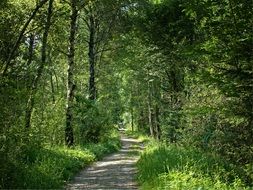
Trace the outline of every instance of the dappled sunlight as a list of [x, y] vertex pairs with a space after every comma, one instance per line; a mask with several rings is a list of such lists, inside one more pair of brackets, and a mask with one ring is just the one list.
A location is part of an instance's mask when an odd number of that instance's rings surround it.
[[0, 0], [0, 189], [137, 189], [137, 182], [140, 189], [149, 190], [176, 190], [187, 189], [230, 190], [253, 189], [253, 34], [253, 11], [252, 0], [123, 0]]
[[96, 163], [80, 172], [66, 188], [69, 189], [129, 189], [137, 189], [137, 184], [135, 181], [135, 176], [137, 172], [135, 165], [139, 157], [137, 151], [141, 151], [141, 145], [138, 140], [124, 137], [122, 137], [122, 148], [119, 152], [106, 157], [101, 161], [96, 162]]

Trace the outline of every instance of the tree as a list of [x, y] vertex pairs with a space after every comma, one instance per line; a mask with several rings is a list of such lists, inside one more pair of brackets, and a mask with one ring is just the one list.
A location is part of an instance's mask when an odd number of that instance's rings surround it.
[[86, 25], [86, 29], [87, 35], [85, 40], [88, 46], [88, 52], [89, 74], [89, 99], [93, 101], [97, 98], [96, 77], [96, 70], [97, 65], [102, 61], [103, 55], [106, 51], [110, 51], [107, 46], [115, 28], [119, 21], [119, 17], [120, 11], [123, 5], [124, 1], [90, 1], [84, 8], [84, 15], [82, 19]]
[[18, 48], [26, 30], [30, 23], [36, 15], [37, 13], [44, 4], [47, 3], [48, 0], [43, 0], [38, 4], [37, 5], [33, 11], [31, 15], [22, 28], [20, 32], [17, 40], [14, 45], [14, 46], [11, 51], [9, 55], [7, 60], [6, 61], [5, 68], [3, 70], [2, 75], [4, 76], [8, 70], [9, 66], [11, 62], [14, 57], [14, 55]]
[[73, 114], [74, 94], [75, 88], [74, 77], [75, 57], [75, 41], [77, 29], [77, 21], [78, 13], [77, 4], [76, 0], [71, 0], [70, 2], [71, 6], [70, 27], [68, 55], [68, 59], [67, 84], [67, 97], [66, 116], [66, 120], [65, 137], [65, 141], [67, 146], [73, 146], [74, 144], [73, 123]]
[[[199, 37], [196, 41], [196, 50], [199, 54], [198, 61], [204, 69], [202, 71], [206, 80], [204, 81], [211, 85], [215, 85], [223, 97], [223, 103], [220, 105], [223, 111], [219, 113], [215, 131], [221, 131], [230, 138], [219, 137], [220, 144], [225, 145], [214, 148], [218, 149], [221, 154], [226, 155], [232, 159], [242, 163], [249, 160], [245, 150], [249, 150], [252, 143], [249, 137], [252, 135], [252, 94], [253, 90], [251, 85], [253, 76], [252, 73], [252, 43], [252, 27], [250, 23], [252, 16], [252, 6], [246, 1], [235, 1], [231, 0], [220, 2], [210, 0], [206, 2], [202, 1], [196, 1], [186, 4], [186, 12], [195, 22], [195, 30]], [[238, 151], [233, 158], [230, 153], [236, 150]], [[203, 9], [199, 9], [200, 5]], [[246, 133], [251, 135], [243, 134]]]
[[[133, 15], [135, 22], [134, 27], [139, 38], [147, 45], [153, 47], [149, 52], [150, 62], [149, 69], [151, 74], [148, 75], [149, 81], [153, 81], [152, 83], [148, 83], [149, 95], [149, 122], [151, 127], [151, 131], [157, 131], [158, 136], [159, 138], [160, 128], [164, 128], [162, 131], [162, 136], [172, 142], [178, 141], [179, 133], [182, 127], [182, 110], [184, 95], [184, 84], [185, 70], [187, 66], [187, 62], [184, 58], [184, 54], [193, 42], [194, 35], [193, 28], [193, 23], [183, 12], [184, 7], [181, 1], [173, 0], [166, 0], [158, 3], [151, 2], [145, 5], [142, 11], [140, 11], [137, 18]], [[151, 59], [153, 55], [154, 60]]]
[[[34, 79], [33, 80], [32, 84], [28, 97], [27, 105], [26, 109], [25, 122], [25, 126], [26, 128], [30, 128], [31, 124], [31, 117], [34, 106], [35, 97], [38, 86], [38, 83], [40, 79], [44, 69], [45, 65], [47, 62], [47, 43], [49, 31], [51, 25], [51, 21], [53, 10], [53, 0], [49, 0], [48, 10], [47, 17], [42, 38], [41, 58], [41, 62], [37, 70], [37, 73]], [[32, 58], [31, 59], [33, 52], [33, 37], [31, 37], [30, 40], [30, 61], [28, 62], [31, 62]]]

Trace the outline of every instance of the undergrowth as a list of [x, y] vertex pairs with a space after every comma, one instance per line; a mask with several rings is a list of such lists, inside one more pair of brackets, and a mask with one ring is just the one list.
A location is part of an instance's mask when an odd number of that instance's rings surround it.
[[4, 168], [0, 169], [1, 178], [0, 185], [0, 189], [57, 189], [62, 188], [65, 183], [76, 173], [82, 168], [94, 161], [100, 159], [105, 155], [114, 152], [120, 148], [120, 142], [119, 137], [114, 136], [104, 141], [97, 144], [90, 144], [77, 147], [71, 149], [64, 146], [54, 147], [38, 147], [31, 145], [28, 146], [26, 151], [23, 151], [24, 155], [18, 159], [9, 160], [6, 164]]
[[142, 189], [148, 190], [149, 189], [169, 189], [178, 190], [209, 189], [227, 189], [231, 190], [244, 189], [251, 189], [246, 186], [246, 182], [243, 170], [233, 165], [227, 163], [216, 156], [201, 152], [191, 148], [186, 148], [174, 145], [167, 145], [155, 143], [151, 143], [145, 150], [137, 164], [138, 168], [138, 179]]

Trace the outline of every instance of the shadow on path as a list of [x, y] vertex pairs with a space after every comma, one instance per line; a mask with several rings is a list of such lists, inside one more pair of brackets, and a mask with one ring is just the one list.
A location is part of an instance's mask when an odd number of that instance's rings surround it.
[[137, 171], [135, 164], [139, 157], [138, 151], [139, 153], [143, 148], [141, 144], [138, 140], [131, 138], [125, 137], [127, 136], [122, 135], [121, 139], [122, 143], [122, 149], [116, 153], [106, 157], [102, 160], [95, 163], [89, 167], [80, 172], [65, 188], [69, 190], [80, 189], [108, 189], [115, 190], [120, 189], [118, 190], [127, 189], [138, 189], [137, 183], [136, 183], [134, 178]]

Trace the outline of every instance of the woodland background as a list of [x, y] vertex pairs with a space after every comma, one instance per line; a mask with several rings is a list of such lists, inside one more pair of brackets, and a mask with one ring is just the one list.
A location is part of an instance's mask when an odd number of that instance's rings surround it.
[[[225, 160], [229, 168], [238, 168], [232, 171], [247, 185], [252, 185], [253, 175], [253, 33], [253, 2], [248, 0], [160, 0], [48, 0], [0, 0], [0, 126], [0, 188], [21, 188], [46, 187], [46, 183], [40, 178], [29, 181], [36, 172], [45, 175], [44, 181], [49, 179], [50, 164], [40, 165], [42, 160], [46, 162], [46, 157], [57, 157], [54, 151], [58, 151], [57, 155], [69, 154], [74, 157], [70, 152], [74, 149], [106, 143], [106, 148], [116, 137], [112, 137], [119, 123], [123, 123], [136, 131], [140, 131], [166, 144], [173, 144], [184, 147], [191, 147], [205, 154], [218, 156], [220, 160]], [[71, 174], [60, 169], [50, 177], [63, 173], [62, 179], [68, 179]], [[231, 176], [228, 168], [227, 179], [232, 180]], [[50, 187], [59, 187], [53, 181]], [[97, 154], [105, 148], [100, 148]]]

